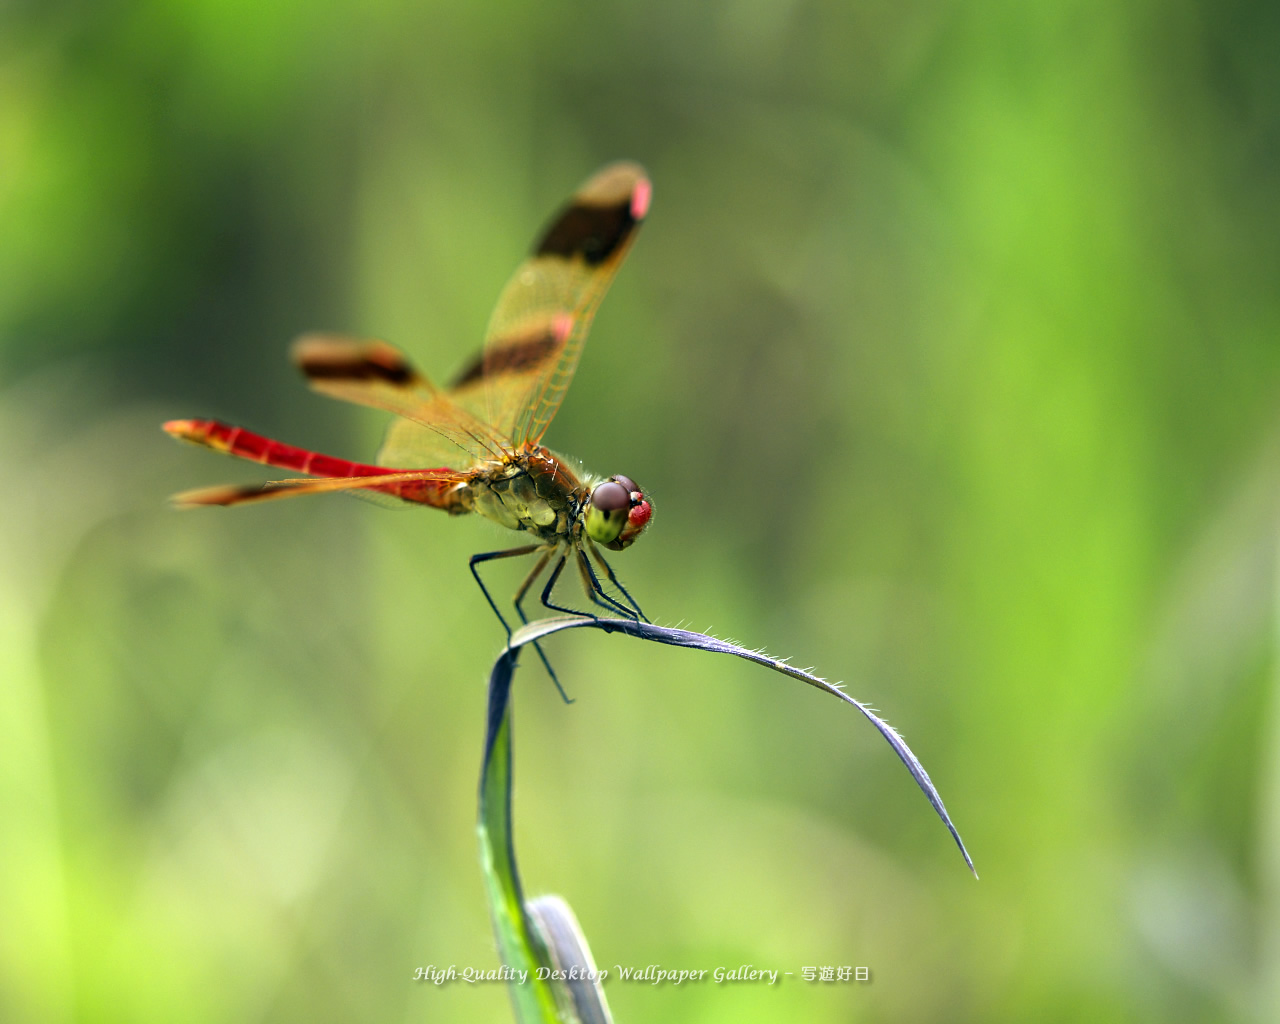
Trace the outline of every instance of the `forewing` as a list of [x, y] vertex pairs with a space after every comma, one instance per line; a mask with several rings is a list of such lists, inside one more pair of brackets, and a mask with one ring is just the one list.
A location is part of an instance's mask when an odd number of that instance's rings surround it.
[[650, 186], [642, 168], [630, 162], [607, 166], [585, 182], [545, 230], [529, 258], [522, 263], [501, 294], [487, 330], [484, 350], [457, 379], [448, 395], [459, 406], [491, 426], [495, 434], [513, 448], [539, 441], [555, 413], [574, 374], [594, 312], [622, 261], [649, 204]]
[[293, 345], [292, 356], [313, 389], [328, 396], [394, 413], [403, 418], [393, 423], [376, 461], [382, 466], [468, 466], [479, 460], [500, 457], [502, 446], [491, 430], [432, 384], [397, 348], [379, 340], [364, 341], [333, 335], [312, 334], [302, 337]]

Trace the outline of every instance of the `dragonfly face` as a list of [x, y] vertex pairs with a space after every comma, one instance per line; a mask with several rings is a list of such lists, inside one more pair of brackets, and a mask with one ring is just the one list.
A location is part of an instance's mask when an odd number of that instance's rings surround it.
[[632, 480], [622, 475], [617, 475], [599, 484], [592, 491], [584, 512], [585, 529], [591, 539], [613, 550], [623, 550], [638, 538], [652, 518], [652, 507]]
[[520, 620], [527, 621], [520, 604], [539, 574], [551, 568], [540, 598], [547, 609], [590, 615], [552, 602], [552, 589], [571, 559], [592, 605], [636, 620], [644, 616], [597, 549], [623, 550], [636, 540], [652, 518], [652, 506], [631, 479], [621, 475], [588, 484], [540, 443], [574, 375], [593, 316], [648, 210], [652, 189], [641, 167], [629, 162], [606, 166], [586, 181], [546, 228], [502, 292], [490, 320], [483, 349], [447, 389], [435, 386], [388, 343], [327, 336], [307, 336], [294, 345], [294, 357], [315, 391], [396, 414], [374, 465], [363, 464], [308, 451], [212, 420], [172, 420], [163, 426], [173, 436], [205, 447], [310, 476], [258, 485], [206, 488], [176, 496], [178, 505], [228, 505], [340, 490], [381, 501], [433, 507], [455, 514], [474, 512], [533, 537], [533, 544], [472, 557], [471, 570], [495, 613], [507, 625], [475, 568], [487, 559], [536, 554], [536, 564], [514, 597]]

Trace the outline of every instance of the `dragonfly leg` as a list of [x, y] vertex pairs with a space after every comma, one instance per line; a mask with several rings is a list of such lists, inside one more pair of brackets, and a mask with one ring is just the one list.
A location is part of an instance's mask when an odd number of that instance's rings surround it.
[[578, 563], [584, 589], [588, 597], [592, 602], [609, 611], [621, 614], [625, 617], [634, 621], [637, 619], [635, 611], [615, 599], [604, 590], [584, 551], [580, 547], [577, 551]]
[[481, 579], [477, 566], [483, 562], [510, 557], [515, 557], [532, 553], [541, 549], [543, 545], [533, 544], [516, 548], [472, 555], [469, 566], [473, 576], [494, 613], [499, 619], [507, 633], [509, 643], [511, 636], [511, 630], [510, 626], [498, 608], [487, 588]]
[[590, 537], [586, 537], [587, 547], [592, 557], [604, 572], [609, 580], [623, 596], [633, 612], [642, 620], [648, 624], [651, 620], [643, 613], [638, 604], [621, 583], [609, 564]]
[[[546, 549], [518, 589], [512, 602], [522, 623], [527, 624], [529, 620], [523, 610], [522, 604], [530, 587], [546, 566], [555, 550], [554, 546]], [[547, 672], [565, 703], [570, 704], [574, 702], [566, 693], [539, 642], [534, 640], [533, 645]]]
[[513, 603], [523, 623], [529, 622], [522, 609], [522, 604], [531, 586], [544, 569], [555, 551], [555, 545], [547, 548], [515, 593]]
[[541, 594], [541, 604], [549, 609], [571, 615], [595, 619], [600, 617], [590, 612], [585, 612], [555, 604], [551, 599], [551, 593], [563, 570], [568, 556], [566, 551], [558, 559]]

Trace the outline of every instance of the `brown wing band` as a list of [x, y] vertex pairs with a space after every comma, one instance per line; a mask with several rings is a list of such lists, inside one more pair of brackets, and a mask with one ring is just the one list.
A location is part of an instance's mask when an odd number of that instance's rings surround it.
[[359, 346], [345, 344], [311, 341], [298, 344], [294, 353], [298, 366], [309, 379], [333, 381], [382, 381], [399, 386], [416, 384], [421, 381], [420, 376], [397, 349], [384, 343], [375, 343]]
[[632, 200], [629, 195], [622, 201], [607, 205], [575, 203], [564, 210], [546, 232], [535, 251], [537, 256], [554, 255], [570, 258], [581, 256], [588, 265], [597, 265], [605, 261], [626, 241], [638, 222], [633, 215]]
[[478, 354], [453, 383], [452, 388], [460, 388], [500, 374], [521, 372], [535, 368], [545, 363], [559, 348], [565, 340], [564, 334], [553, 331], [539, 333], [526, 339], [505, 343], [500, 347]]

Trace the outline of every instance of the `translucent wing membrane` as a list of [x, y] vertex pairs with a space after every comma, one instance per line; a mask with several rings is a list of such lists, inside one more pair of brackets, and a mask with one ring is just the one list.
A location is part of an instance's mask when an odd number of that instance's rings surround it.
[[398, 499], [403, 502], [448, 507], [448, 495], [459, 481], [459, 475], [443, 471], [417, 471], [348, 478], [308, 478], [273, 481], [260, 484], [215, 486], [183, 492], [174, 496], [172, 502], [181, 507], [212, 505], [228, 506], [310, 494], [341, 491], [360, 492], [359, 496]]
[[376, 462], [383, 466], [459, 466], [500, 457], [503, 445], [490, 429], [440, 391], [394, 347], [383, 341], [363, 341], [332, 335], [306, 335], [293, 344], [292, 356], [314, 390], [335, 398], [390, 412], [404, 418], [394, 423]]
[[619, 163], [604, 168], [585, 183], [543, 233], [531, 256], [521, 264], [501, 294], [487, 330], [484, 351], [460, 374], [449, 394], [456, 404], [491, 426], [494, 433], [514, 448], [538, 443], [558, 408], [576, 367], [594, 312], [614, 276], [649, 206], [650, 184], [638, 164]]

